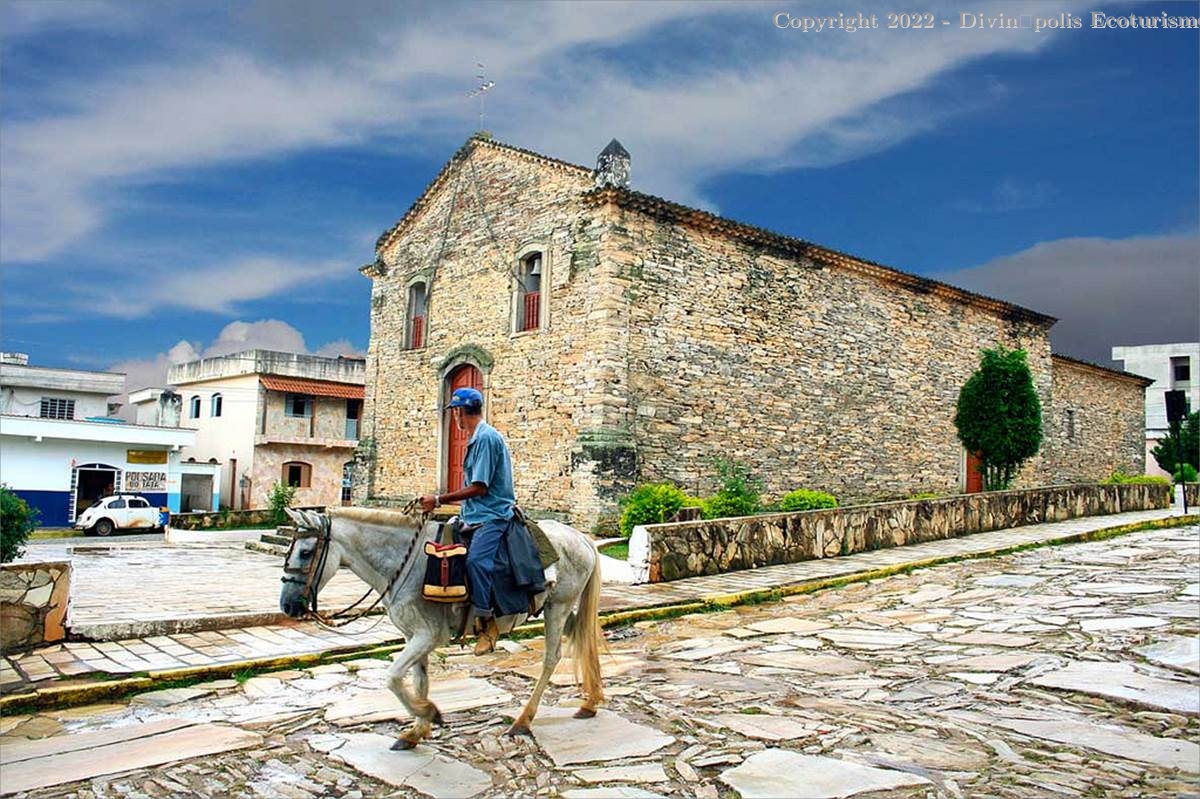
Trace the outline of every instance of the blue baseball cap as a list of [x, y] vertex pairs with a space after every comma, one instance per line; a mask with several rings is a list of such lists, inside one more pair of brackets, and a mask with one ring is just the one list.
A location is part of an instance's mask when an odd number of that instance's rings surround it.
[[479, 391], [473, 388], [467, 387], [456, 389], [453, 393], [448, 407], [453, 408], [460, 407], [474, 409], [481, 409], [483, 402], [483, 396]]

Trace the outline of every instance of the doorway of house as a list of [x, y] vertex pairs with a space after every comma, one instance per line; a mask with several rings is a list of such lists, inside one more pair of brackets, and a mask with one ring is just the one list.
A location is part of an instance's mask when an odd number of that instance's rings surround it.
[[[464, 480], [463, 466], [468, 440], [467, 434], [463, 431], [458, 430], [447, 413], [445, 417], [447, 447], [444, 473], [447, 477], [443, 490], [447, 492], [462, 489]], [[482, 391], [482, 375], [478, 368], [469, 364], [458, 367], [447, 375], [443, 405], [443, 409], [447, 406], [454, 391], [459, 388], [470, 387]]]
[[74, 477], [75, 490], [73, 494], [74, 508], [71, 516], [72, 520], [103, 497], [112, 493], [118, 489], [118, 477], [121, 471], [116, 467], [99, 463], [93, 463], [76, 467]]
[[984, 488], [983, 482], [982, 463], [982, 459], [978, 453], [967, 453], [966, 460], [966, 468], [965, 493], [975, 493], [982, 492]]
[[194, 474], [183, 474], [181, 478], [181, 512], [212, 511], [213, 481], [212, 475]]

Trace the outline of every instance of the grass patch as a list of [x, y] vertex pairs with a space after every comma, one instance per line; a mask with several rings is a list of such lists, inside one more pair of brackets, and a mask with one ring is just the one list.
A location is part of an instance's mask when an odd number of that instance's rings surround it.
[[628, 559], [629, 547], [628, 541], [621, 541], [605, 545], [599, 548], [600, 553], [612, 558], [624, 561]]

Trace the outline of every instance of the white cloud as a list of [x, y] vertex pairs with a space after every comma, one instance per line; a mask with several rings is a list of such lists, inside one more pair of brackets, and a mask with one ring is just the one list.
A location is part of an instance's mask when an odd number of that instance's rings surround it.
[[[958, 96], [947, 105], [911, 99], [950, 70], [988, 54], [1036, 50], [1053, 40], [1053, 35], [1013, 35], [1013, 31], [938, 31], [937, 45], [910, 32], [880, 31], [810, 35], [772, 28], [772, 6], [741, 3], [628, 3], [482, 4], [380, 19], [366, 45], [323, 54], [313, 62], [274, 60], [231, 41], [184, 47], [176, 60], [147, 63], [49, 87], [62, 114], [6, 122], [2, 145], [3, 261], [42, 261], [101, 229], [118, 194], [127, 186], [207, 165], [273, 156], [387, 135], [417, 146], [462, 136], [473, 124], [473, 109], [463, 96], [474, 61], [482, 59], [497, 82], [487, 125], [502, 139], [588, 164], [610, 135], [620, 137], [633, 154], [637, 187], [703, 205], [703, 182], [728, 170], [831, 164], [885, 148], [935, 124], [963, 103]], [[615, 48], [635, 48], [641, 58], [656, 58], [648, 32], [668, 35], [719, 14], [723, 27], [749, 33], [758, 47], [683, 50], [645, 70], [631, 68]], [[238, 297], [230, 293], [211, 305], [226, 310]], [[1036, 4], [996, 6], [1013, 15]]]
[[1191, 233], [1119, 239], [1073, 238], [1040, 243], [1024, 251], [971, 268], [934, 275], [939, 280], [1053, 315], [1060, 320], [1051, 331], [1052, 343], [1056, 352], [1099, 363], [1109, 363], [1112, 346], [1195, 341], [1200, 333], [1200, 236]]
[[310, 352], [300, 331], [282, 320], [266, 319], [252, 322], [238, 321], [227, 324], [209, 344], [200, 346], [184, 340], [178, 342], [166, 352], [143, 359], [130, 359], [112, 365], [109, 370], [126, 374], [126, 392], [132, 392], [141, 388], [165, 386], [169, 366], [202, 358], [214, 357], [254, 349], [262, 349], [311, 354], [327, 357], [366, 357], [363, 353], [346, 339], [331, 341]]

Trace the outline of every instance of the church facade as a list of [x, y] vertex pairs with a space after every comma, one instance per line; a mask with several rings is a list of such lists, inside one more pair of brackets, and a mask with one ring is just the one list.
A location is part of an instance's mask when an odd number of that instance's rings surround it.
[[453, 388], [472, 384], [486, 395], [486, 418], [505, 434], [512, 450], [518, 500], [528, 509], [557, 513], [584, 527], [617, 510], [616, 500], [641, 482], [670, 480], [697, 494], [712, 492], [712, 459], [723, 456], [747, 463], [764, 480], [767, 498], [801, 487], [833, 492], [842, 503], [961, 491], [968, 487], [968, 459], [951, 424], [959, 389], [978, 365], [981, 349], [998, 345], [1026, 349], [1043, 407], [1045, 442], [1018, 478], [1021, 485], [1099, 480], [1117, 470], [1142, 473], [1143, 378], [1051, 354], [1048, 332], [1055, 319], [1028, 309], [628, 189], [629, 156], [614, 140], [592, 170], [475, 136], [455, 154], [404, 217], [379, 238], [375, 261], [361, 269], [373, 282], [363, 433], [355, 479], [355, 502], [378, 505], [461, 486], [462, 438], [448, 426], [444, 409]]

